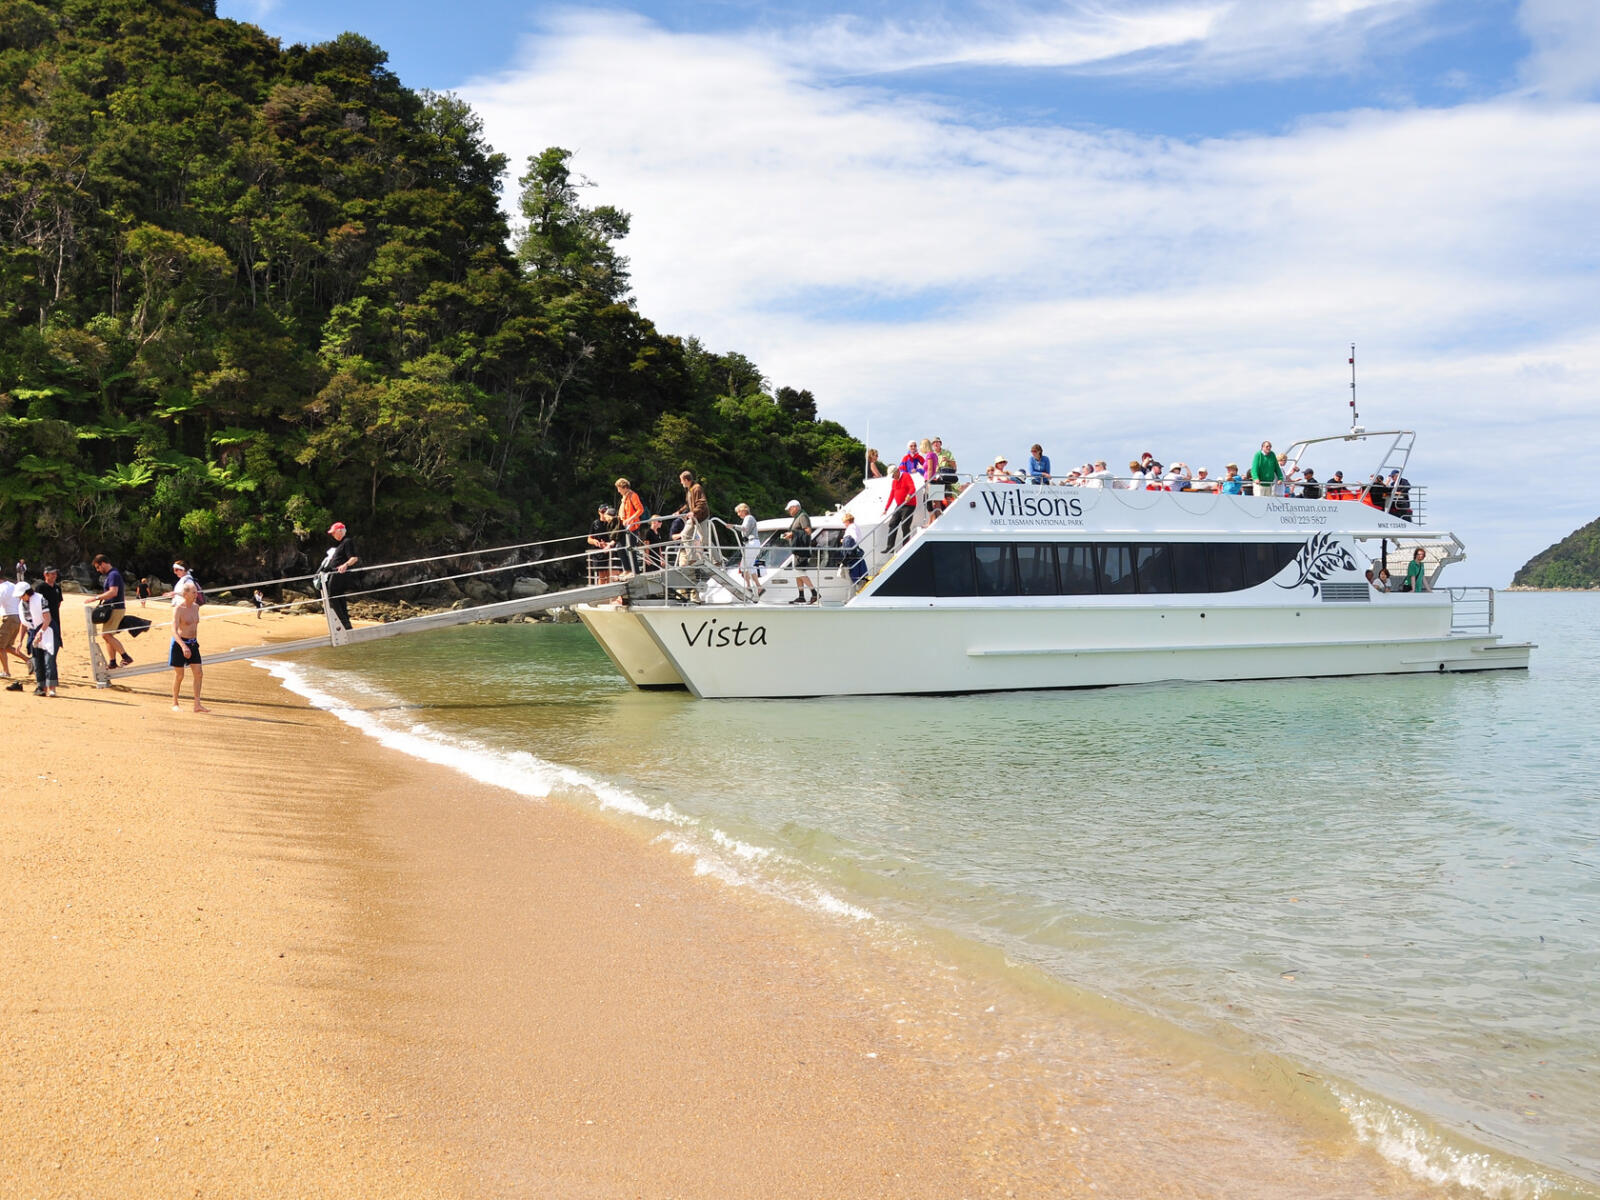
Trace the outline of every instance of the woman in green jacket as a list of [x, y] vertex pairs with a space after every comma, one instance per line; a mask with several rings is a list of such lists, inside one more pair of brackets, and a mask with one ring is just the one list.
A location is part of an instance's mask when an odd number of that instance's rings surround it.
[[1421, 547], [1417, 547], [1414, 552], [1412, 560], [1407, 567], [1406, 590], [1414, 593], [1423, 592], [1430, 590], [1425, 582], [1424, 571], [1425, 550]]
[[1273, 452], [1272, 442], [1264, 441], [1259, 452], [1254, 457], [1251, 468], [1251, 477], [1253, 481], [1255, 496], [1267, 496], [1273, 494], [1273, 485], [1282, 481], [1284, 477], [1278, 458]]

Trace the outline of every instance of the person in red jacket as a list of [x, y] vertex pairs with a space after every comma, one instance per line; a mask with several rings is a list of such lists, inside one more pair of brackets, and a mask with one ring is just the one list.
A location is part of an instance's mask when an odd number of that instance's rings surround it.
[[909, 542], [911, 534], [911, 523], [915, 513], [915, 497], [918, 477], [898, 467], [891, 469], [891, 485], [884, 511], [894, 510], [890, 520], [886, 551], [893, 552], [898, 536], [903, 535], [904, 542]]

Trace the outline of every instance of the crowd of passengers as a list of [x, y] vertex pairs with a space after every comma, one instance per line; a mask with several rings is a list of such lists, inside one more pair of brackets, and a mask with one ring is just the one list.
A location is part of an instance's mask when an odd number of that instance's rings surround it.
[[[1242, 475], [1238, 463], [1226, 463], [1222, 476], [1213, 476], [1205, 466], [1193, 470], [1181, 460], [1164, 466], [1149, 450], [1128, 462], [1126, 474], [1114, 474], [1104, 459], [1084, 463], [1057, 475], [1041, 445], [1034, 443], [1024, 466], [1014, 471], [1006, 455], [997, 455], [983, 476], [993, 482], [1016, 484], [1026, 483], [1152, 491], [1217, 493], [1360, 501], [1410, 519], [1410, 482], [1395, 469], [1386, 476], [1373, 473], [1365, 483], [1347, 484], [1341, 469], [1324, 481], [1317, 478], [1314, 468], [1289, 464], [1286, 453], [1273, 451], [1272, 443], [1265, 440]], [[961, 484], [954, 456], [938, 437], [911, 441], [898, 464], [886, 467], [875, 448], [867, 452], [868, 477], [907, 475], [924, 482], [946, 484], [951, 497]]]

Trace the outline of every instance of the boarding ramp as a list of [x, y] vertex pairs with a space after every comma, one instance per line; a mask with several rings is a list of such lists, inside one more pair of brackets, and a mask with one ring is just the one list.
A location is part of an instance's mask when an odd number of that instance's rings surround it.
[[[600, 559], [589, 549], [522, 562], [520, 552], [583, 539], [571, 538], [357, 567], [350, 573], [371, 575], [467, 557], [478, 559], [512, 552], [519, 560], [497, 566], [336, 593], [330, 590], [331, 577], [320, 575], [289, 577], [210, 589], [219, 594], [249, 594], [262, 587], [311, 584], [319, 598], [298, 598], [262, 607], [264, 611], [302, 610], [320, 604], [328, 629], [327, 635], [209, 651], [205, 647], [205, 624], [208, 616], [224, 606], [213, 603], [202, 606], [199, 633], [203, 666], [355, 644], [613, 600], [626, 601], [664, 598], [675, 593], [693, 595], [711, 580], [742, 596], [744, 585], [702, 554], [673, 552], [687, 561], [609, 577], [609, 571], [595, 569], [596, 561], [610, 561], [609, 551]], [[588, 581], [584, 585], [546, 591], [540, 594], [447, 609], [347, 629], [335, 618], [332, 601], [339, 599], [349, 602], [502, 572], [559, 569], [565, 563], [568, 569], [586, 566]], [[97, 688], [115, 681], [171, 671], [164, 651], [172, 636], [172, 620], [150, 621], [148, 631], [163, 650], [160, 661], [112, 667], [104, 656], [100, 632], [91, 619], [92, 607], [83, 607], [91, 670]], [[249, 611], [230, 605], [221, 616]], [[118, 637], [126, 642], [133, 634], [121, 628]]]

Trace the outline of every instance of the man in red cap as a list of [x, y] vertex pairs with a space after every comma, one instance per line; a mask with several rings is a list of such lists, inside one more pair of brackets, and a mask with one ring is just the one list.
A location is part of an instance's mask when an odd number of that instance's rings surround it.
[[329, 607], [344, 629], [352, 628], [345, 601], [343, 597], [349, 586], [347, 570], [360, 562], [356, 549], [354, 539], [347, 534], [346, 526], [341, 522], [334, 522], [327, 531], [334, 540], [334, 545], [329, 548], [318, 572], [326, 577]]

